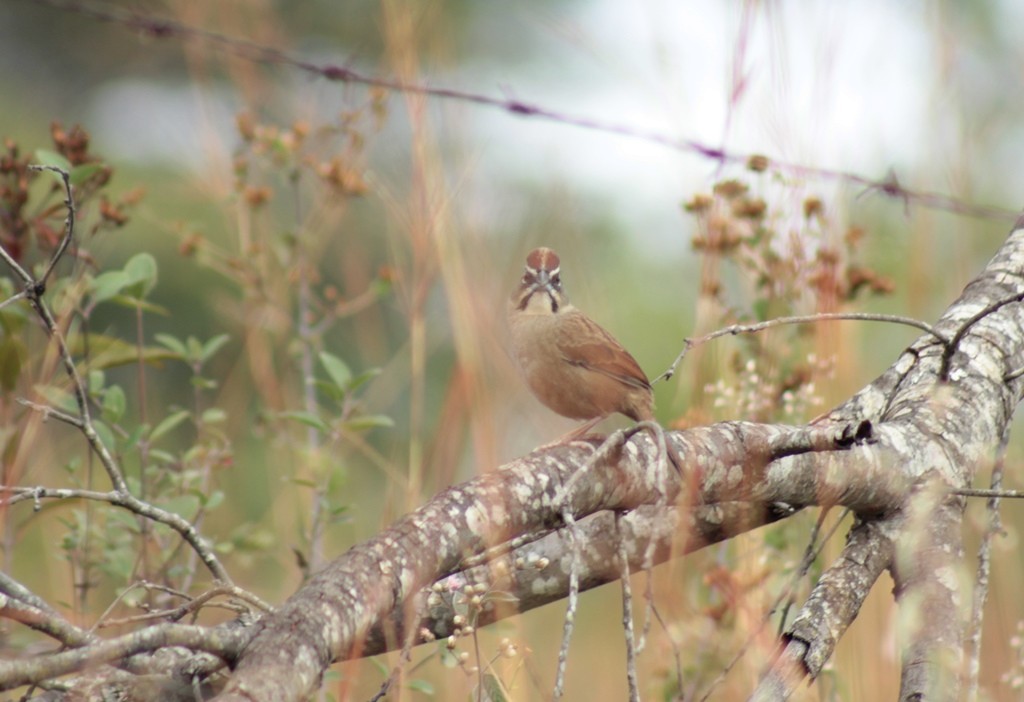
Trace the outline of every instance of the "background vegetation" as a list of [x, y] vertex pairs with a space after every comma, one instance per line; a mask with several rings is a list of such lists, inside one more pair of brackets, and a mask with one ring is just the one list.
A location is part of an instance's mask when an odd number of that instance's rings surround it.
[[[29, 266], [46, 261], [65, 214], [52, 175], [24, 172], [26, 161], [64, 165], [77, 174], [81, 237], [49, 294], [84, 369], [102, 431], [137, 494], [198, 523], [237, 583], [273, 605], [293, 591], [305, 573], [447, 487], [551, 440], [571, 427], [528, 397], [504, 350], [504, 305], [529, 248], [543, 243], [560, 250], [572, 299], [622, 339], [652, 377], [667, 367], [687, 337], [739, 320], [844, 309], [896, 312], [931, 320], [983, 264], [1011, 225], [996, 213], [964, 217], [899, 188], [1017, 209], [1024, 183], [1012, 155], [1020, 142], [1021, 50], [1013, 33], [1014, 3], [865, 4], [855, 19], [827, 3], [704, 3], [680, 12], [656, 2], [629, 9], [610, 3], [349, 2], [287, 4], [239, 2], [142, 2], [103, 18], [94, 4], [9, 2], [0, 7], [0, 74], [4, 245]], [[83, 624], [112, 621], [178, 602], [168, 591], [136, 586], [141, 580], [198, 595], [211, 581], [174, 534], [103, 504], [57, 499], [2, 508], [3, 569]], [[707, 346], [657, 391], [658, 419], [676, 427], [731, 418], [807, 420], [868, 382], [913, 337], [906, 328], [840, 323]], [[656, 570], [653, 589], [666, 626], [653, 625], [640, 674], [650, 698], [672, 698], [679, 650], [684, 684], [702, 694], [753, 632], [798, 559], [815, 516], [808, 514]], [[54, 352], [26, 307], [0, 310], [0, 437], [5, 485], [110, 489], [77, 432], [18, 402], [19, 398], [62, 406], [69, 389]], [[992, 699], [1016, 699], [1021, 683], [1019, 517], [1007, 505], [986, 619], [983, 688]], [[889, 592], [878, 591], [840, 648], [836, 671], [807, 695], [853, 699], [896, 694], [894, 631]], [[534, 699], [551, 684], [562, 611], [556, 605], [481, 632], [480, 651], [516, 699]], [[616, 591], [585, 594], [569, 667], [568, 699], [623, 699], [622, 650]], [[276, 47], [315, 66], [343, 66], [413, 84], [444, 86], [541, 105], [557, 118], [541, 120], [463, 101], [327, 80], [243, 44]], [[459, 644], [466, 661], [423, 646], [408, 697], [465, 698], [475, 683], [476, 649]], [[570, 116], [649, 129], [772, 160], [731, 163], [572, 124]], [[386, 676], [390, 661], [343, 665], [325, 689], [337, 699], [368, 699]], [[773, 645], [773, 622], [715, 692], [726, 699], [747, 689]], [[853, 84], [844, 61], [884, 55], [918, 101], [896, 99], [883, 72]], [[46, 644], [17, 626], [3, 629], [4, 655], [24, 655]], [[888, 188], [775, 165], [776, 160], [863, 174]], [[678, 47], [701, 37], [695, 61]], [[176, 32], [163, 18], [208, 34]]]

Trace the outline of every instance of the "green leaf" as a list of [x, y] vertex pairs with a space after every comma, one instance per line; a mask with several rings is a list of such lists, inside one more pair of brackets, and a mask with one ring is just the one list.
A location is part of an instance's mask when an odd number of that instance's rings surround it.
[[[176, 456], [170, 452], [154, 448], [150, 448], [148, 456], [154, 464], [159, 464], [165, 466], [172, 466], [178, 463], [178, 460]], [[126, 444], [131, 445], [128, 441]]]
[[324, 380], [316, 380], [313, 385], [328, 398], [340, 404], [344, 399], [345, 395], [345, 391], [337, 386], [332, 382]]
[[442, 665], [447, 668], [453, 668], [457, 666], [459, 662], [455, 655], [447, 649], [445, 642], [443, 640], [439, 642], [440, 660]]
[[197, 338], [191, 335], [186, 339], [187, 358], [191, 363], [200, 359], [202, 351], [202, 346]]
[[343, 391], [347, 390], [348, 386], [351, 381], [352, 375], [346, 364], [339, 358], [327, 352], [320, 352], [319, 357], [321, 363], [335, 385]]
[[201, 416], [201, 421], [205, 424], [210, 424], [223, 422], [227, 418], [227, 414], [222, 408], [212, 407], [204, 411]]
[[96, 173], [104, 168], [104, 164], [95, 162], [82, 164], [72, 167], [69, 173], [71, 184], [77, 186], [87, 181]]
[[348, 392], [353, 392], [373, 378], [381, 374], [382, 370], [379, 368], [372, 368], [356, 376], [349, 383], [347, 388]]
[[491, 673], [484, 673], [483, 678], [483, 693], [479, 699], [491, 702], [507, 702], [508, 698], [506, 690], [499, 679]]
[[149, 438], [150, 442], [155, 442], [175, 428], [191, 416], [189, 411], [185, 410], [180, 410], [165, 418], [154, 428]]
[[194, 495], [180, 495], [163, 502], [162, 507], [166, 510], [179, 515], [186, 519], [191, 520], [195, 515], [199, 508], [200, 501], [198, 497]]
[[344, 426], [351, 430], [358, 431], [378, 427], [384, 427], [389, 428], [394, 426], [393, 420], [389, 417], [385, 415], [361, 415], [353, 418], [345, 422]]
[[52, 406], [75, 416], [78, 416], [78, 405], [72, 393], [57, 387], [48, 385], [35, 385], [34, 390], [44, 398]]
[[19, 337], [7, 336], [0, 343], [0, 387], [5, 392], [9, 392], [15, 388], [21, 372], [23, 360], [27, 352], [23, 341]]
[[129, 446], [136, 446], [144, 434], [149, 431], [151, 425], [145, 424], [141, 424], [135, 426], [124, 440], [124, 445]]
[[209, 339], [203, 346], [198, 360], [205, 364], [208, 360], [230, 340], [230, 336], [226, 334], [221, 334]]
[[[66, 157], [56, 152], [44, 149], [37, 149], [35, 152], [35, 159], [37, 163], [41, 165], [54, 166], [62, 169], [65, 171], [70, 172], [72, 168], [70, 163]], [[55, 173], [53, 175], [60, 179], [60, 175]]]
[[120, 386], [115, 385], [108, 388], [103, 395], [102, 410], [102, 416], [105, 421], [116, 425], [124, 414], [126, 407], [126, 396], [123, 390]]
[[[24, 326], [27, 318], [26, 312], [27, 306], [23, 305], [15, 305], [6, 308], [0, 312], [0, 327], [5, 332], [13, 335], [19, 333]], [[15, 293], [6, 291], [0, 291], [0, 298], [7, 299]]]
[[109, 452], [114, 453], [116, 450], [116, 443], [113, 432], [110, 429], [103, 421], [93, 420], [93, 425], [96, 432], [97, 436], [103, 445]]
[[415, 679], [413, 680], [409, 680], [406, 686], [409, 690], [419, 692], [428, 696], [435, 696], [435, 688], [429, 681], [421, 679]]
[[[87, 347], [83, 335], [74, 335], [69, 342], [69, 347], [73, 355], [82, 356], [88, 350], [90, 358], [88, 364], [89, 370], [104, 369], [126, 365], [138, 362], [140, 356], [138, 347], [119, 338], [101, 334], [90, 334], [88, 338], [89, 343]], [[176, 355], [169, 350], [158, 347], [143, 347], [141, 356], [144, 363], [159, 366], [161, 361], [178, 359]]]
[[225, 493], [220, 490], [216, 490], [207, 496], [201, 495], [199, 496], [202, 506], [208, 510], [216, 509], [224, 501]]
[[101, 370], [90, 370], [87, 375], [87, 387], [89, 395], [97, 395], [103, 390], [105, 383], [105, 373]]
[[166, 347], [173, 352], [183, 360], [187, 359], [187, 354], [185, 344], [175, 337], [168, 334], [159, 333], [154, 336], [155, 340]]
[[192, 386], [201, 390], [212, 390], [218, 387], [217, 381], [199, 376], [193, 376], [189, 382]]
[[790, 541], [788, 531], [784, 527], [788, 525], [783, 525], [782, 527], [767, 530], [764, 534], [764, 541], [765, 545], [778, 551], [782, 551], [788, 548]]
[[123, 269], [128, 278], [128, 284], [125, 291], [128, 296], [140, 300], [148, 295], [156, 285], [157, 279], [157, 261], [151, 254], [143, 252], [135, 255], [126, 263]]
[[133, 310], [140, 309], [144, 311], [165, 316], [171, 316], [170, 310], [165, 307], [128, 294], [118, 295], [111, 298], [111, 302]]
[[327, 424], [318, 416], [312, 413], [301, 411], [287, 411], [279, 414], [280, 417], [297, 421], [302, 424], [319, 430], [324, 433], [329, 433], [330, 430]]
[[101, 274], [94, 279], [91, 286], [92, 301], [96, 304], [108, 300], [119, 294], [130, 282], [127, 274], [123, 271], [109, 271]]

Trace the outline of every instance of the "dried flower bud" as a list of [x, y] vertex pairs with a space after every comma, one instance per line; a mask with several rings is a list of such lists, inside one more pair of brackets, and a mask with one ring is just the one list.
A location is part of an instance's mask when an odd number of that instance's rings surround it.
[[760, 173], [766, 171], [770, 164], [769, 158], [763, 155], [756, 154], [750, 156], [747, 161], [747, 168], [752, 171]]
[[816, 196], [809, 196], [803, 203], [804, 214], [807, 219], [815, 216], [819, 216], [823, 213], [824, 207], [822, 200]]
[[712, 197], [706, 194], [696, 194], [691, 199], [691, 200], [683, 204], [685, 211], [697, 214], [707, 211], [712, 206], [714, 201]]
[[713, 191], [716, 195], [729, 199], [745, 195], [748, 190], [748, 186], [744, 183], [735, 179], [730, 179], [718, 183], [714, 186]]

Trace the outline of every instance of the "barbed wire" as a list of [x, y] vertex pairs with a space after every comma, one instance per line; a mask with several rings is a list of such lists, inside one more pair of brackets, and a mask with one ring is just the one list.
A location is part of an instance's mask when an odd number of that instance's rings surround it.
[[78, 0], [32, 0], [37, 4], [137, 30], [152, 38], [205, 41], [232, 56], [257, 63], [283, 65], [334, 82], [357, 84], [408, 94], [414, 94], [494, 108], [511, 114], [644, 141], [679, 152], [692, 154], [724, 164], [743, 165], [759, 170], [769, 170], [811, 180], [833, 181], [861, 188], [863, 194], [874, 192], [902, 201], [907, 208], [911, 204], [973, 218], [1016, 222], [1023, 211], [970, 202], [938, 192], [906, 189], [902, 186], [892, 170], [880, 180], [852, 172], [772, 159], [760, 154], [734, 152], [724, 148], [711, 146], [694, 139], [673, 137], [657, 131], [561, 112], [542, 105], [455, 88], [405, 82], [392, 77], [373, 76], [344, 65], [310, 62], [277, 48], [189, 25], [173, 19], [160, 18], [134, 11]]

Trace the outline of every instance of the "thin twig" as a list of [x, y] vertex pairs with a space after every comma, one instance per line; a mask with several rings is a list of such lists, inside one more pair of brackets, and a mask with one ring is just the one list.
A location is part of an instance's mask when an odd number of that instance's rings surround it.
[[634, 634], [634, 628], [632, 606], [632, 594], [628, 556], [621, 527], [621, 513], [616, 511], [615, 518], [616, 529], [615, 536], [618, 542], [618, 557], [620, 569], [620, 577], [622, 597], [622, 623], [625, 637], [627, 672], [627, 679], [630, 702], [640, 702], [639, 687], [636, 666], [637, 655]]
[[138, 515], [163, 524], [177, 532], [198, 554], [215, 578], [227, 584], [231, 584], [230, 578], [213, 552], [191, 524], [181, 516], [154, 506], [135, 497], [131, 493], [115, 491], [105, 492], [65, 488], [23, 487], [0, 486], [0, 492], [13, 493], [12, 497], [0, 503], [13, 504], [29, 499], [37, 501], [44, 498], [53, 499], [83, 499], [104, 502], [126, 509]]
[[[981, 649], [981, 640], [984, 605], [987, 598], [991, 565], [991, 557], [992, 543], [996, 535], [1003, 533], [999, 511], [1001, 495], [993, 495], [989, 498], [986, 508], [989, 514], [989, 520], [979, 546], [978, 563], [967, 642], [968, 653], [966, 690], [965, 699], [972, 702], [978, 698]], [[991, 482], [993, 492], [1000, 492], [1005, 465], [1006, 451], [1010, 435], [1010, 423], [1006, 424], [992, 469]]]
[[474, 652], [477, 670], [477, 702], [484, 702], [484, 693], [485, 689], [484, 682], [484, 677], [485, 667], [483, 664], [479, 640], [478, 629], [474, 622], [471, 635], [473, 640]]
[[54, 269], [66, 251], [72, 240], [76, 218], [76, 208], [73, 199], [69, 173], [63, 169], [54, 166], [44, 165], [29, 165], [28, 169], [32, 171], [50, 171], [56, 173], [63, 181], [65, 192], [64, 204], [67, 211], [64, 234], [58, 246], [52, 255], [42, 275], [38, 280], [38, 284], [45, 287]]
[[1009, 382], [1017, 379], [1024, 375], [1024, 366], [1004, 376], [1004, 382]]
[[113, 639], [99, 641], [85, 646], [37, 657], [0, 660], [0, 688], [5, 690], [51, 679], [101, 664], [124, 659], [137, 654], [177, 646], [208, 653], [226, 659], [235, 657], [253, 633], [244, 629], [220, 627], [216, 628], [175, 624], [158, 624]]
[[405, 628], [406, 633], [398, 661], [376, 694], [368, 702], [378, 702], [384, 698], [390, 689], [400, 678], [406, 664], [411, 661], [411, 649], [417, 639], [418, 633], [415, 623], [420, 622], [427, 608], [427, 598], [421, 598], [414, 611], [412, 618], [407, 620]]
[[654, 616], [665, 633], [671, 649], [672, 649], [675, 666], [676, 680], [680, 699], [684, 699], [684, 678], [681, 652], [678, 644], [674, 638], [667, 623], [656, 606], [652, 604], [652, 611]]
[[800, 565], [773, 603], [772, 607], [765, 613], [757, 627], [750, 635], [733, 658], [710, 685], [704, 695], [700, 698], [700, 702], [706, 702], [714, 690], [742, 658], [783, 602], [788, 600], [799, 582], [803, 578], [826, 544], [834, 534], [850, 510], [846, 509], [815, 549], [815, 543], [827, 510], [823, 509], [821, 517], [817, 520]]
[[559, 651], [553, 699], [558, 700], [563, 695], [569, 644], [573, 632], [575, 616], [578, 604], [580, 563], [579, 542], [575, 517], [569, 508], [569, 497], [576, 483], [588, 473], [590, 468], [606, 458], [609, 453], [624, 443], [628, 436], [641, 430], [653, 431], [659, 446], [660, 458], [658, 462], [663, 478], [667, 468], [667, 450], [663, 431], [660, 426], [653, 422], [642, 422], [627, 431], [618, 430], [609, 435], [579, 470], [575, 472], [557, 492], [554, 498], [555, 505], [560, 507], [570, 554], [570, 578], [562, 640]]
[[[218, 586], [203, 593], [194, 598], [190, 598], [182, 593], [173, 592], [174, 596], [187, 598], [185, 603], [177, 607], [148, 612], [138, 615], [98, 622], [96, 628], [106, 628], [133, 624], [160, 619], [175, 623], [190, 614], [197, 613], [215, 597], [226, 596], [242, 599], [266, 612], [270, 612], [273, 608], [255, 595], [235, 586]], [[251, 610], [229, 602], [209, 604], [209, 606], [224, 608], [236, 614], [247, 614]], [[167, 592], [170, 588], [164, 588], [152, 583], [144, 581], [140, 585], [147, 590], [156, 589]]]
[[782, 325], [815, 323], [825, 321], [868, 321], [898, 324], [913, 327], [924, 331], [932, 335], [941, 343], [948, 347], [949, 341], [932, 326], [920, 320], [898, 315], [867, 313], [823, 313], [811, 315], [782, 317], [751, 324], [734, 324], [693, 339], [684, 339], [682, 350], [666, 371], [652, 381], [668, 380], [673, 376], [678, 366], [690, 350], [719, 337], [759, 332]]
[[561, 642], [558, 655], [555, 682], [552, 699], [556, 701], [563, 696], [569, 645], [573, 631], [578, 604], [579, 588], [579, 573], [581, 566], [576, 522], [568, 507], [563, 507], [563, 520], [566, 525], [567, 544], [570, 556], [570, 571], [569, 588]]
[[[70, 380], [79, 414], [77, 418], [54, 408], [25, 402], [28, 406], [76, 426], [83, 434], [93, 452], [98, 456], [108, 475], [114, 490], [110, 494], [79, 490], [77, 495], [67, 495], [32, 487], [30, 495], [36, 501], [42, 497], [80, 497], [105, 501], [125, 508], [141, 516], [163, 523], [178, 532], [200, 556], [206, 566], [217, 580], [230, 583], [230, 578], [214, 552], [201, 538], [192, 524], [178, 515], [153, 506], [131, 494], [119, 465], [99, 436], [92, 421], [86, 388], [63, 334], [43, 296], [45, 292], [45, 281], [66, 251], [74, 237], [75, 207], [69, 174], [63, 169], [53, 166], [30, 166], [35, 170], [47, 170], [59, 174], [64, 184], [68, 214], [62, 239], [47, 265], [43, 277], [37, 280], [14, 260], [4, 247], [0, 245], [0, 256], [24, 282], [24, 296], [42, 322], [47, 335], [57, 344], [59, 357]], [[11, 493], [11, 488], [2, 488]]]
[[17, 398], [18, 403], [42, 415], [44, 421], [52, 417], [79, 429], [84, 429], [84, 423], [82, 419], [58, 409], [49, 405], [34, 402], [24, 398]]
[[[1001, 499], [1017, 499], [1024, 498], [1024, 491], [1005, 490], [994, 488], [989, 489], [975, 488], [956, 488], [949, 490], [949, 494], [970, 497], [983, 497], [996, 500]], [[1000, 456], [1000, 463], [1005, 459]]]
[[[653, 577], [650, 570], [651, 566], [647, 556], [645, 553], [644, 569], [645, 576], [644, 599], [645, 605], [644, 610], [643, 623], [636, 647], [637, 654], [642, 653], [646, 647], [649, 634], [653, 621], [654, 598], [653, 585]], [[654, 540], [652, 539], [649, 546], [648, 551], [653, 551]]]
[[[21, 291], [1, 302], [0, 303], [0, 310], [20, 300], [27, 299], [27, 295], [25, 291]], [[5, 255], [3, 258], [7, 258]], [[1, 248], [0, 252], [2, 252]]]
[[939, 375], [940, 380], [948, 381], [952, 359], [961, 341], [975, 324], [996, 311], [1007, 305], [1024, 301], [1024, 292], [995, 302], [985, 307], [965, 321], [946, 345], [941, 360]]

